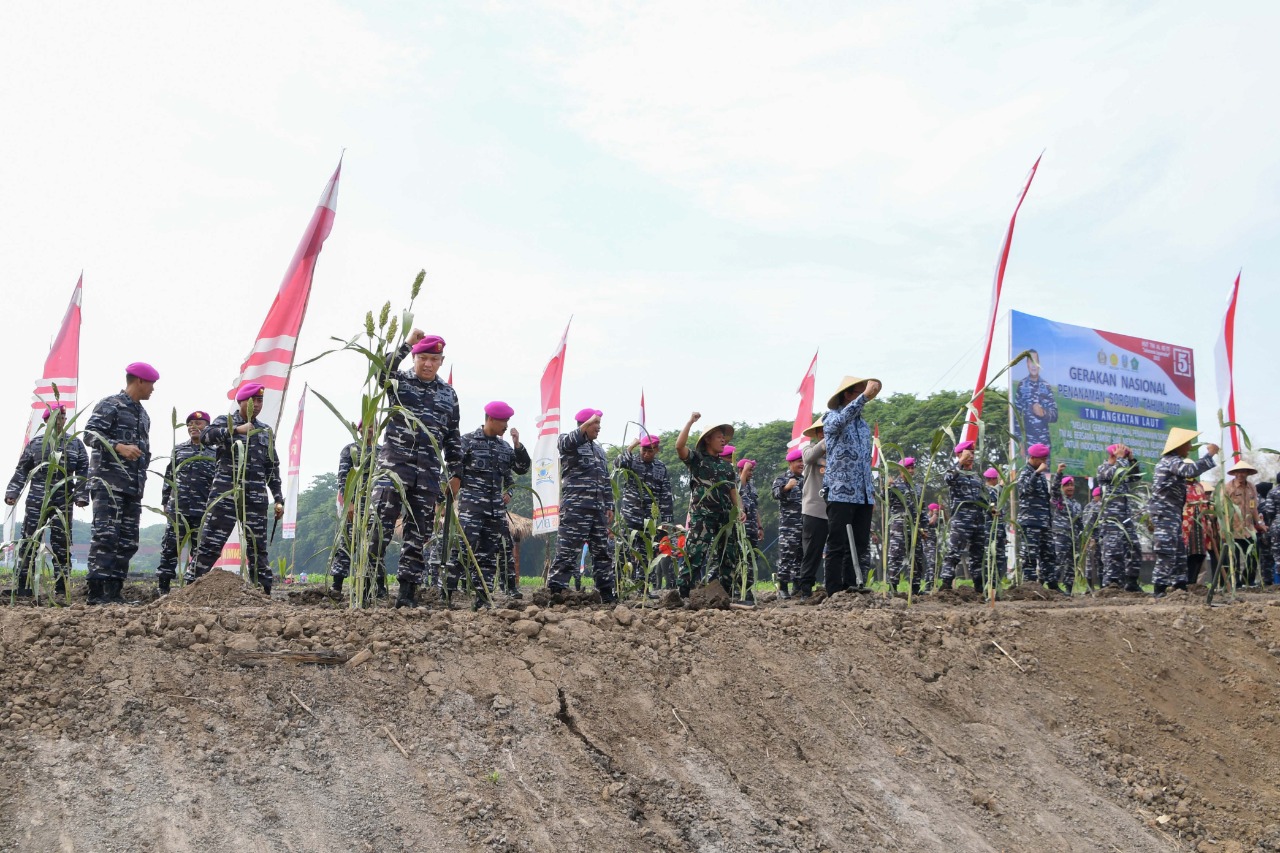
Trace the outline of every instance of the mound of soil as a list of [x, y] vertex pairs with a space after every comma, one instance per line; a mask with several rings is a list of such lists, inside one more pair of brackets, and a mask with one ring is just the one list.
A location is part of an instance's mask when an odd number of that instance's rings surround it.
[[714, 609], [725, 610], [729, 609], [732, 602], [731, 598], [719, 582], [712, 582], [691, 590], [686, 603], [686, 608], [693, 610], [701, 610]]
[[560, 590], [553, 592], [544, 587], [533, 592], [531, 599], [534, 605], [541, 607], [549, 607], [555, 605], [563, 605], [573, 607], [581, 607], [601, 604], [601, 598], [599, 592], [593, 588], [577, 591], [572, 589]]
[[1065, 602], [1067, 599], [1059, 593], [1047, 590], [1043, 586], [1033, 583], [1026, 583], [1001, 590], [998, 594], [1000, 599], [1004, 601], [1016, 602], [1020, 601], [1047, 602], [1054, 601]]
[[262, 592], [260, 587], [248, 585], [237, 573], [218, 570], [214, 570], [172, 592], [162, 599], [167, 604], [210, 607], [230, 607], [264, 605], [269, 598]]
[[164, 850], [821, 851], [1243, 851], [1280, 849], [1280, 678], [1280, 599], [1244, 593], [1220, 608], [1149, 601], [1142, 607], [1063, 599], [957, 607], [932, 598], [878, 608], [764, 606], [751, 610], [536, 606], [491, 610], [344, 610], [271, 601], [243, 587], [228, 594], [236, 607], [195, 605], [175, 593], [159, 607], [0, 608], [0, 850]]

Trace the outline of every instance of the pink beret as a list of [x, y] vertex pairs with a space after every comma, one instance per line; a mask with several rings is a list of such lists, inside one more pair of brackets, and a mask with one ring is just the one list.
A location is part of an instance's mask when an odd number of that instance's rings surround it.
[[1101, 496], [1103, 490], [1099, 487], [1095, 487], [1092, 491], [1092, 496]]
[[486, 416], [499, 420], [506, 420], [513, 416], [514, 410], [511, 406], [504, 402], [500, 401], [492, 401], [483, 408]]
[[803, 456], [802, 450], [798, 447], [790, 449], [786, 456], [786, 461], [791, 462], [801, 460]]
[[901, 466], [909, 468], [913, 468], [915, 464], [915, 460], [914, 457], [905, 457], [900, 462]]
[[966, 450], [970, 450], [976, 447], [976, 442], [972, 440], [966, 440], [959, 443], [955, 446], [955, 454], [958, 455]]
[[1030, 457], [1048, 457], [1050, 454], [1050, 446], [1041, 443], [1037, 443], [1030, 446], [1027, 450], [1027, 455]]
[[126, 366], [126, 374], [134, 376], [143, 381], [156, 382], [159, 378], [159, 373], [155, 368], [144, 362], [134, 362]]
[[190, 413], [186, 418], [185, 422], [189, 423], [194, 420], [203, 420], [207, 422], [212, 420], [207, 412], [197, 410]]
[[646, 434], [641, 438], [639, 443], [641, 447], [657, 447], [660, 443], [660, 437], [653, 434]]
[[422, 353], [439, 354], [443, 354], [446, 343], [442, 337], [435, 335], [427, 335], [411, 347], [411, 351], [414, 355]]
[[935, 503], [930, 503], [927, 508], [931, 511], [935, 511], [940, 509], [939, 504]]
[[1062, 485], [1066, 485], [1074, 482], [1074, 478], [1069, 475], [1062, 477]]
[[48, 405], [42, 415], [42, 420], [48, 421], [54, 411], [60, 411], [68, 408], [66, 404], [60, 402], [56, 402]]
[[736, 463], [737, 468], [742, 469], [749, 465], [753, 467], [756, 465], [756, 461], [751, 459], [743, 458]]
[[1119, 446], [1118, 444], [1112, 444], [1107, 447], [1106, 450], [1108, 454], [1114, 455]]
[[237, 402], [242, 402], [254, 397], [261, 393], [265, 393], [265, 387], [259, 383], [246, 383], [238, 389], [235, 396]]
[[723, 448], [720, 454], [720, 458], [727, 458], [731, 457], [737, 449], [732, 445], [726, 444]]
[[988, 469], [983, 473], [984, 478], [993, 479], [999, 479], [999, 472], [993, 467]]
[[584, 423], [595, 416], [603, 417], [603, 411], [588, 407], [578, 411], [575, 415], [575, 421], [579, 424]]

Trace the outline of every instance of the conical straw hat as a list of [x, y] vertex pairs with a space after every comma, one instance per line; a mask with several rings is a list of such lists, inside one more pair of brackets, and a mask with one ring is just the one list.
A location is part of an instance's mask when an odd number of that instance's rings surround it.
[[1246, 473], [1250, 475], [1254, 475], [1258, 473], [1257, 469], [1243, 460], [1240, 460], [1228, 469], [1227, 473], [1233, 475], [1239, 473]]
[[810, 427], [803, 431], [802, 435], [811, 439], [815, 438], [819, 430], [821, 430], [823, 418], [819, 416]]
[[839, 409], [841, 395], [847, 390], [852, 389], [860, 385], [864, 387], [870, 381], [880, 381], [867, 378], [845, 375], [837, 389], [828, 401], [828, 409]]
[[1164, 447], [1162, 454], [1167, 454], [1186, 444], [1195, 440], [1200, 434], [1199, 432], [1184, 428], [1175, 427], [1171, 429]]
[[717, 429], [723, 429], [726, 441], [730, 440], [733, 436], [734, 432], [734, 427], [731, 423], [710, 421], [700, 432], [695, 442], [695, 448], [701, 448], [703, 441], [709, 433]]

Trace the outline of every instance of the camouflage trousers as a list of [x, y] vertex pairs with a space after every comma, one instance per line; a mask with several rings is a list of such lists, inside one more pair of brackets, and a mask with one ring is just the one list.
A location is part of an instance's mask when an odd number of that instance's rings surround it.
[[1074, 586], [1078, 548], [1078, 544], [1071, 530], [1058, 528], [1053, 528], [1052, 536], [1056, 560], [1056, 578], [1070, 590]]
[[195, 557], [185, 576], [187, 583], [209, 572], [217, 561], [228, 538], [238, 522], [242, 536], [241, 547], [242, 559], [248, 568], [251, 581], [271, 585], [273, 574], [268, 557], [268, 511], [270, 504], [264, 499], [244, 503], [243, 517], [239, 518], [235, 501], [229, 497], [211, 505], [204, 516]]
[[1187, 578], [1187, 548], [1183, 535], [1181, 514], [1165, 516], [1152, 514], [1155, 563], [1153, 574], [1153, 584], [1170, 587], [1177, 583], [1185, 582]]
[[[896, 590], [903, 573], [904, 564], [908, 558], [908, 551], [911, 551], [909, 540], [914, 534], [903, 517], [892, 518], [890, 525], [887, 564], [887, 581], [891, 590]], [[921, 529], [914, 532], [915, 540], [914, 554], [907, 574], [909, 583], [914, 586], [920, 583], [927, 569], [924, 531]]]
[[43, 498], [39, 501], [26, 500], [22, 529], [22, 539], [19, 552], [19, 572], [24, 575], [32, 573], [36, 565], [38, 553], [47, 532], [56, 577], [68, 577], [70, 569], [70, 558], [72, 505], [68, 502], [60, 514], [53, 502], [45, 506]]
[[1123, 522], [1111, 520], [1104, 520], [1101, 525], [1102, 529], [1101, 553], [1103, 566], [1103, 585], [1119, 584], [1138, 580], [1140, 571], [1141, 551], [1135, 522], [1130, 518], [1126, 518]]
[[989, 532], [986, 521], [979, 512], [969, 509], [964, 509], [953, 515], [947, 545], [947, 550], [941, 572], [941, 578], [945, 581], [954, 579], [959, 562], [967, 557], [970, 578], [984, 571], [985, 558]]
[[156, 577], [174, 579], [177, 575], [177, 568], [179, 556], [184, 547], [188, 549], [188, 564], [197, 552], [203, 513], [191, 515], [181, 514], [168, 517], [161, 545], [161, 558], [156, 570]]
[[1271, 551], [1274, 562], [1272, 568], [1280, 567], [1280, 515], [1278, 515], [1275, 521], [1270, 526], [1266, 535], [1269, 539], [1271, 544]]
[[592, 573], [597, 588], [615, 589], [615, 575], [605, 505], [595, 503], [583, 506], [561, 504], [556, 553], [548, 580], [548, 587], [566, 588], [577, 570], [584, 545], [588, 547], [592, 561]]
[[379, 575], [385, 574], [385, 554], [393, 538], [396, 519], [403, 519], [403, 544], [397, 576], [401, 583], [423, 583], [426, 566], [426, 550], [432, 536], [435, 521], [438, 497], [436, 484], [427, 482], [425, 473], [412, 466], [396, 464], [390, 470], [399, 478], [403, 488], [403, 495], [393, 482], [380, 483], [375, 486], [372, 498], [376, 505], [381, 527], [380, 535], [372, 537], [370, 562]]
[[1004, 578], [1008, 576], [1008, 543], [1007, 522], [1004, 518], [1000, 518], [995, 521], [995, 566], [997, 579]]
[[1020, 556], [1024, 581], [1030, 582], [1053, 583], [1057, 582], [1056, 573], [1056, 558], [1051, 532], [1048, 528], [1023, 527], [1020, 542]]
[[[495, 592], [499, 569], [509, 563], [511, 556], [505, 510], [496, 514], [492, 509], [470, 505], [462, 505], [459, 511], [461, 532], [474, 557], [486, 588]], [[451, 559], [449, 581], [451, 586], [456, 588], [462, 581], [462, 575], [473, 574], [466, 557]], [[455, 545], [455, 551], [462, 551], [462, 542]], [[474, 584], [477, 579], [473, 576], [469, 580]]]
[[100, 483], [91, 488], [93, 512], [92, 532], [88, 560], [89, 580], [126, 580], [130, 563], [139, 546], [139, 524], [142, 506], [140, 496], [127, 494]]
[[779, 582], [792, 582], [800, 577], [801, 564], [803, 552], [801, 515], [796, 513], [789, 517], [780, 519], [778, 537], [778, 558], [774, 578]]
[[[708, 582], [724, 577], [729, 577], [735, 587], [743, 581], [739, 574], [739, 549], [732, 523], [727, 516], [707, 516], [699, 514], [691, 516], [690, 528], [686, 539], [684, 581]], [[754, 578], [749, 578], [749, 583], [754, 582]]]
[[1102, 565], [1100, 544], [1095, 537], [1090, 537], [1086, 545], [1086, 578], [1091, 586], [1100, 586], [1102, 582]]

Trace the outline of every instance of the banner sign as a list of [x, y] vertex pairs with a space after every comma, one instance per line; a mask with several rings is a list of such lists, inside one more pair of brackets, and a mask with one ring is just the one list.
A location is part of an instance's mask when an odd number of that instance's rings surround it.
[[1010, 371], [1011, 427], [1020, 456], [1031, 443], [1047, 443], [1052, 449], [1051, 467], [1066, 461], [1069, 474], [1092, 477], [1106, 456], [1106, 446], [1120, 442], [1132, 448], [1148, 476], [1160, 456], [1168, 431], [1174, 427], [1196, 429], [1194, 358], [1192, 348], [1062, 323], [1011, 311], [1011, 358], [1029, 349], [1039, 357], [1021, 363]]

